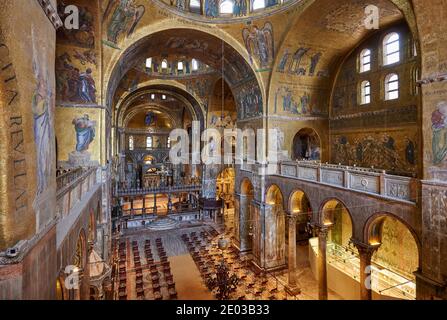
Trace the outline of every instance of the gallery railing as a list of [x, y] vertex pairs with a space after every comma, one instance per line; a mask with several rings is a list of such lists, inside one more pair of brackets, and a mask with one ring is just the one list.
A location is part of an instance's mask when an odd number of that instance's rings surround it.
[[418, 184], [417, 179], [406, 177], [387, 174], [385, 170], [381, 170], [346, 166], [339, 165], [323, 164], [317, 162], [301, 161], [283, 162], [279, 164], [278, 173], [280, 176], [305, 180], [335, 186], [361, 192], [364, 192], [403, 201], [416, 202], [417, 196], [417, 188]]
[[327, 164], [311, 161], [282, 161], [277, 166], [270, 165], [270, 168], [275, 170], [267, 170], [268, 166], [264, 166], [264, 170], [261, 170], [262, 166], [258, 164], [243, 164], [240, 170], [255, 173], [264, 171], [268, 175], [272, 175], [329, 185], [358, 192], [362, 192], [396, 200], [416, 203], [418, 195], [418, 180], [414, 178], [389, 174], [384, 170], [380, 170], [372, 168], [365, 168]]
[[57, 170], [57, 176], [56, 180], [57, 184], [57, 190], [61, 190], [61, 189], [77, 179], [85, 173], [87, 169], [80, 167], [76, 167], [78, 168], [65, 169], [65, 170], [61, 169]]
[[70, 211], [77, 203], [81, 201], [88, 192], [90, 192], [97, 181], [97, 167], [91, 167], [89, 168], [79, 168], [73, 169], [68, 172], [64, 173], [57, 177], [57, 211], [58, 215], [63, 216], [68, 215]]
[[191, 192], [195, 192], [200, 191], [202, 187], [201, 183], [197, 184], [181, 185], [159, 187], [149, 188], [120, 188], [116, 190], [114, 195], [117, 197], [130, 196], [134, 196], [150, 194], [165, 193]]

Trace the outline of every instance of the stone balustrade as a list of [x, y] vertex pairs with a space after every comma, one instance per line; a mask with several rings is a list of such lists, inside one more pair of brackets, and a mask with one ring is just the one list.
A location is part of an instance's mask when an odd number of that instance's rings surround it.
[[278, 164], [277, 169], [274, 165], [263, 166], [259, 164], [243, 164], [240, 170], [255, 173], [264, 172], [268, 175], [273, 175], [323, 184], [345, 189], [372, 194], [394, 200], [416, 203], [418, 195], [418, 187], [419, 183], [417, 179], [403, 176], [393, 175], [387, 174], [385, 170], [381, 170], [372, 168], [366, 168], [329, 164], [323, 164], [319, 162], [311, 161], [283, 161]]
[[57, 184], [57, 190], [60, 190], [71, 183], [77, 179], [87, 170], [81, 167], [76, 167], [78, 168], [74, 168], [63, 170], [62, 169], [57, 171], [57, 176], [56, 180]]
[[333, 186], [377, 195], [401, 201], [416, 202], [417, 196], [417, 188], [418, 184], [417, 179], [407, 177], [391, 175], [387, 174], [386, 171], [382, 170], [337, 165], [327, 164], [322, 164], [317, 162], [303, 161], [287, 161], [279, 164], [278, 175], [283, 177], [300, 179]]
[[97, 167], [92, 167], [90, 168], [77, 168], [69, 171], [57, 177], [57, 210], [58, 216], [63, 217], [68, 215], [73, 207], [82, 200], [87, 193], [90, 192], [93, 186], [97, 184]]

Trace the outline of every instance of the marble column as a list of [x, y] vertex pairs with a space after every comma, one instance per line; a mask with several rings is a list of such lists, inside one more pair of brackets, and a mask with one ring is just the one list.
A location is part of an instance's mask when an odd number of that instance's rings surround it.
[[124, 183], [126, 180], [126, 176], [125, 172], [126, 168], [125, 154], [124, 153], [120, 153], [119, 156], [119, 182]]
[[145, 207], [146, 203], [145, 199], [146, 200], [144, 195], [143, 194], [142, 201], [142, 213], [143, 215], [146, 213], [146, 209]]
[[168, 206], [167, 211], [168, 209], [168, 214], [171, 213], [172, 209], [172, 194], [168, 194]]
[[327, 251], [327, 240], [329, 229], [325, 226], [319, 226], [318, 229], [318, 262], [317, 266], [318, 272], [319, 300], [328, 300], [327, 274], [327, 260], [326, 258], [327, 254], [326, 249]]
[[296, 226], [298, 218], [297, 214], [288, 214], [288, 274], [288, 284], [286, 289], [290, 295], [298, 295], [301, 291], [298, 285], [296, 273], [297, 269], [296, 260]]
[[250, 226], [252, 223], [250, 215], [250, 209], [251, 203], [253, 199], [253, 196], [240, 195], [239, 205], [239, 209], [237, 213], [234, 214], [238, 214], [239, 238], [239, 246], [241, 252], [248, 252], [252, 250], [252, 240], [250, 234]]
[[367, 244], [359, 243], [354, 243], [359, 252], [360, 264], [360, 296], [361, 300], [372, 300], [372, 284], [371, 279], [372, 275], [371, 262], [372, 256], [379, 246], [372, 246]]
[[158, 194], [154, 193], [154, 202], [153, 213], [156, 214], [157, 212], [157, 195]]
[[447, 236], [447, 223], [439, 223], [445, 220], [447, 209], [447, 184], [440, 181], [447, 181], [447, 170], [444, 170], [432, 168], [431, 173], [433, 180], [422, 182], [422, 232], [421, 236], [420, 261], [419, 268], [416, 273], [416, 296], [417, 300], [447, 300]]
[[125, 130], [122, 128], [118, 128], [119, 138], [118, 143], [119, 141], [119, 153], [124, 152], [124, 150], [126, 150], [125, 134]]
[[283, 210], [282, 206], [278, 205], [264, 205], [264, 214], [263, 221], [259, 222], [263, 225], [262, 230], [260, 235], [262, 244], [261, 263], [262, 268], [266, 271], [270, 271], [284, 269], [287, 267], [285, 249], [285, 219], [286, 215]]

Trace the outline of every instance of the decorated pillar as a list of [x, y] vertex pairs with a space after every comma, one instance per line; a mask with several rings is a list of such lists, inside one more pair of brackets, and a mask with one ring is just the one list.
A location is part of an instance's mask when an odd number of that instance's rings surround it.
[[217, 177], [220, 167], [219, 165], [214, 164], [204, 165], [203, 186], [203, 188], [202, 193], [204, 198], [208, 199], [212, 199], [215, 200], [216, 198]]
[[[1, 180], [0, 185], [0, 252], [9, 252], [0, 256], [0, 300], [15, 299], [56, 299], [55, 285], [57, 276], [56, 247], [56, 188], [55, 112], [55, 96], [56, 90], [54, 74], [56, 31], [63, 24], [57, 13], [55, 1], [2, 1], [0, 13], [0, 173]], [[46, 270], [36, 277], [38, 270]]]
[[374, 253], [378, 250], [379, 246], [372, 246], [368, 244], [354, 242], [354, 244], [358, 250], [359, 254], [360, 262], [360, 296], [361, 300], [372, 300], [372, 273], [371, 260]]
[[327, 272], [327, 240], [329, 229], [325, 226], [319, 226], [317, 230], [318, 234], [318, 260], [317, 267], [319, 294], [319, 300], [328, 300]]
[[157, 212], [157, 195], [158, 194], [154, 193], [154, 200], [153, 213], [156, 214]]
[[126, 173], [125, 175], [126, 167], [125, 155], [124, 153], [120, 153], [119, 156], [119, 181], [122, 183], [126, 181]]
[[446, 66], [447, 56], [447, 42], [441, 40], [447, 33], [447, 26], [445, 22], [446, 7], [445, 2], [432, 0], [412, 0], [415, 16], [415, 23], [412, 27], [417, 28], [418, 56], [421, 60], [421, 74], [418, 82], [421, 86], [420, 95], [422, 102], [422, 128], [421, 157], [423, 175], [421, 183], [422, 189], [420, 196], [421, 219], [420, 248], [420, 266], [416, 274], [416, 293], [417, 299], [447, 299], [447, 236], [447, 226], [445, 222], [447, 209], [447, 111], [447, 70]]
[[250, 210], [251, 202], [254, 198], [251, 196], [241, 195], [237, 194], [235, 198], [235, 225], [237, 236], [236, 238], [238, 243], [237, 244], [241, 252], [248, 252], [252, 250], [252, 236], [253, 236], [251, 228], [252, 224], [252, 219], [250, 216]]
[[263, 252], [261, 254], [261, 266], [264, 271], [281, 269], [286, 267], [285, 254], [285, 213], [283, 210], [282, 206], [276, 205], [264, 205], [263, 214], [260, 221], [261, 227], [261, 237], [260, 241], [262, 242], [261, 247]]
[[119, 149], [118, 149], [120, 154], [124, 154], [125, 150], [126, 150], [125, 133], [125, 129], [123, 128], [118, 128], [119, 140], [118, 138], [119, 144]]
[[298, 285], [296, 272], [297, 267], [296, 262], [296, 226], [298, 218], [298, 215], [294, 214], [290, 214], [287, 216], [288, 220], [288, 284], [286, 289], [290, 294], [295, 295], [299, 294], [301, 291]]

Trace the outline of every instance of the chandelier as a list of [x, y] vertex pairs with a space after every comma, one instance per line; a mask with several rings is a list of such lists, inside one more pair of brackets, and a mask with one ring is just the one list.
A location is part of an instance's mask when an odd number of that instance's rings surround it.
[[222, 253], [222, 260], [220, 264], [217, 268], [216, 276], [212, 278], [207, 281], [207, 285], [210, 290], [214, 290], [217, 289], [217, 293], [216, 296], [218, 300], [228, 300], [231, 294], [236, 291], [239, 280], [237, 276], [234, 274], [231, 275], [228, 267], [225, 262], [223, 255], [223, 251], [228, 247], [228, 240], [221, 238], [218, 242], [219, 249], [221, 249]]

